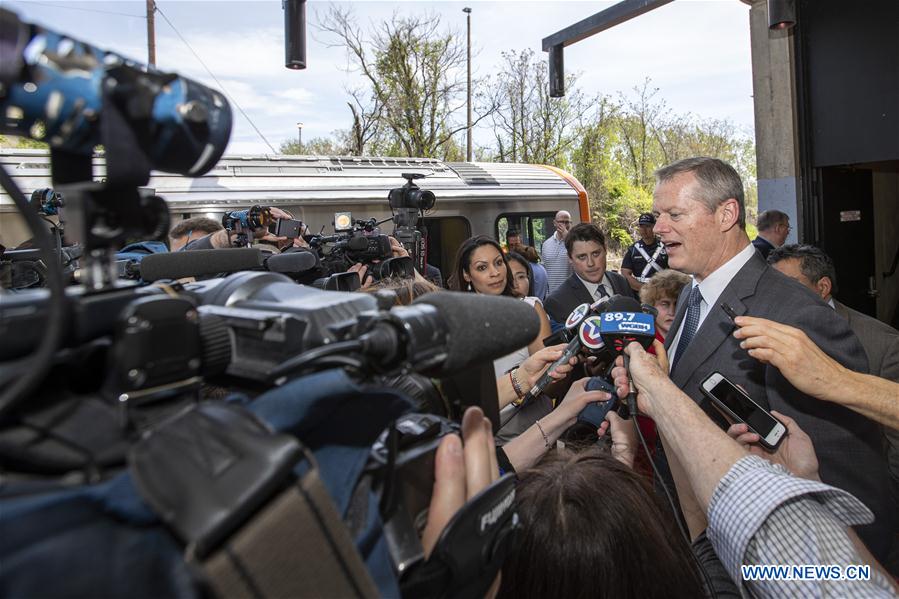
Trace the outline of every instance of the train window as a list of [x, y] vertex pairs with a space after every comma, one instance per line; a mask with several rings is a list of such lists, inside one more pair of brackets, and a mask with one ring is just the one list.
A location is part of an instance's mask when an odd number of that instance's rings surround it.
[[463, 241], [471, 236], [471, 225], [465, 217], [455, 216], [453, 217], [431, 217], [422, 219], [423, 224], [426, 228], [428, 237], [428, 263], [440, 269], [445, 284], [452, 271], [456, 253]]
[[505, 249], [507, 245], [507, 235], [509, 230], [516, 230], [521, 234], [523, 244], [533, 246], [539, 252], [544, 241], [554, 233], [553, 221], [555, 212], [538, 212], [536, 213], [505, 213], [500, 215], [495, 222], [495, 230], [496, 238]]

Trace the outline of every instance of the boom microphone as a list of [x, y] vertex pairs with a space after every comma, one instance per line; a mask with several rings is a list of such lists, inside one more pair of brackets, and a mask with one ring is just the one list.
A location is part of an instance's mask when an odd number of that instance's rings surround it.
[[142, 279], [150, 282], [162, 279], [176, 279], [190, 277], [199, 277], [261, 268], [263, 259], [261, 251], [250, 248], [228, 248], [220, 249], [181, 251], [148, 255], [141, 260], [140, 270]]
[[273, 272], [292, 273], [304, 272], [315, 267], [317, 262], [314, 253], [302, 251], [268, 256], [257, 248], [224, 248], [221, 249], [181, 251], [148, 255], [141, 260], [140, 269], [141, 279], [149, 282], [165, 279], [176, 279], [190, 277], [203, 277], [249, 270], [268, 270]]
[[315, 254], [309, 251], [295, 251], [272, 255], [263, 260], [263, 265], [264, 269], [272, 272], [286, 273], [285, 274], [306, 272], [316, 267], [319, 263], [318, 258]]
[[339, 342], [309, 350], [284, 362], [269, 373], [269, 380], [276, 381], [308, 365], [320, 356], [343, 351], [362, 354], [366, 365], [377, 372], [388, 373], [404, 367], [435, 378], [451, 377], [476, 365], [494, 360], [527, 345], [539, 334], [540, 322], [535, 310], [528, 304], [515, 299], [446, 291], [431, 293], [416, 299], [411, 306], [398, 306], [386, 312], [360, 314]]
[[526, 346], [536, 338], [540, 331], [540, 320], [532, 306], [520, 300], [499, 296], [492, 296], [470, 293], [442, 291], [427, 294], [416, 299], [412, 305], [428, 304], [436, 307], [439, 315], [445, 321], [448, 332], [446, 352], [447, 356], [436, 376], [450, 376], [475, 364], [494, 360]]

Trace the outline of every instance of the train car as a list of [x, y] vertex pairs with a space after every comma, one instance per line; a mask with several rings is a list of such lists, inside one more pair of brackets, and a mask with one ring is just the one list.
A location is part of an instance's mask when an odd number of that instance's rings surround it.
[[[558, 210], [568, 210], [575, 221], [589, 221], [588, 197], [583, 187], [572, 175], [550, 166], [500, 163], [453, 163], [421, 158], [292, 156], [276, 156], [226, 156], [208, 173], [196, 179], [154, 171], [148, 185], [168, 202], [173, 224], [184, 218], [203, 215], [219, 220], [225, 212], [257, 205], [282, 207], [307, 224], [312, 232], [333, 230], [333, 213], [351, 211], [354, 218], [384, 220], [392, 217], [387, 199], [390, 190], [404, 185], [403, 172], [425, 175], [415, 183], [437, 195], [435, 206], [423, 218], [429, 241], [428, 261], [449, 274], [455, 252], [462, 239], [479, 234], [491, 235], [504, 243], [507, 229], [519, 229], [525, 242], [539, 248], [546, 236], [553, 233], [552, 218]], [[35, 189], [51, 187], [49, 152], [39, 150], [0, 150], [0, 162], [27, 196]], [[0, 193], [0, 243], [12, 248], [29, 236], [9, 196]], [[102, 155], [94, 158], [94, 176], [100, 180], [106, 171]], [[389, 221], [381, 226], [383, 233], [393, 231]]]

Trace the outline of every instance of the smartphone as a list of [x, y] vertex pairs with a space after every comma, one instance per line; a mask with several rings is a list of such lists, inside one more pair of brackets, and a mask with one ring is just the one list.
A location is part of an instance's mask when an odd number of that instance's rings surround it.
[[719, 372], [714, 372], [701, 383], [702, 391], [718, 408], [735, 421], [745, 423], [751, 431], [759, 435], [761, 445], [772, 451], [776, 449], [786, 436], [787, 431], [785, 425], [759, 405], [738, 387]]
[[286, 237], [292, 239], [298, 237], [302, 234], [303, 226], [303, 221], [292, 219], [277, 219], [268, 226], [268, 231], [278, 237]]

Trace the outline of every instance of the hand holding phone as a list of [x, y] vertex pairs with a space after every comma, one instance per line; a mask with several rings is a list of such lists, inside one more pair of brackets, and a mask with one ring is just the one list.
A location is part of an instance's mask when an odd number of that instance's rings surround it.
[[760, 444], [770, 451], [775, 451], [786, 436], [787, 430], [784, 424], [756, 402], [732, 382], [719, 372], [713, 372], [701, 383], [701, 389], [704, 395], [709, 398], [718, 409], [735, 422], [745, 423], [753, 433], [758, 434]]

